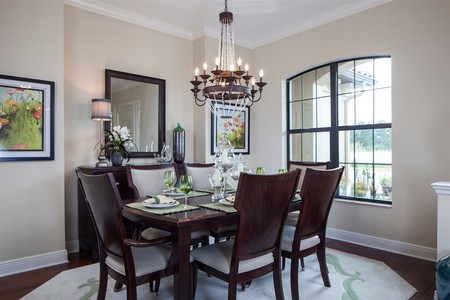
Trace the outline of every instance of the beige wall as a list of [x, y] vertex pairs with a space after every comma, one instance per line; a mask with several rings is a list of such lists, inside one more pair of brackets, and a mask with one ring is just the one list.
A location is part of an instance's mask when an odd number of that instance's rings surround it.
[[[0, 0], [0, 74], [46, 80], [55, 82], [54, 112], [55, 120], [55, 156], [53, 161], [28, 161], [0, 162], [0, 262], [26, 257], [48, 254], [61, 262], [66, 261], [64, 219], [64, 107], [65, 103], [64, 94], [63, 2], [59, 0], [55, 1], [18, 1]], [[0, 274], [10, 269], [0, 263]]]
[[263, 101], [252, 108], [251, 125], [252, 168], [259, 162], [265, 161], [266, 170], [274, 171], [285, 163], [286, 150], [282, 148], [285, 129], [280, 121], [285, 107], [285, 90], [284, 81], [291, 76], [309, 68], [335, 60], [361, 56], [387, 54], [392, 56], [393, 148], [393, 206], [389, 208], [339, 202], [333, 206], [329, 224], [331, 228], [422, 247], [435, 249], [436, 245], [436, 196], [430, 184], [437, 181], [450, 179], [450, 148], [449, 129], [450, 97], [448, 91], [450, 80], [450, 36], [448, 32], [450, 25], [450, 1], [395, 1], [256, 49], [253, 54], [264, 63], [269, 84], [266, 89]]

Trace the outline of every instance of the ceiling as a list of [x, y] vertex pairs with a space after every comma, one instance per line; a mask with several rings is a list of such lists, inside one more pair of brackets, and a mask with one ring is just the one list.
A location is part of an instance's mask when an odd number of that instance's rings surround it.
[[[235, 44], [251, 49], [306, 30], [359, 12], [392, 0], [228, 0], [228, 10], [234, 14], [233, 29]], [[225, 0], [65, 0], [66, 4], [109, 16], [187, 39], [194, 40], [204, 35], [216, 38], [219, 36], [219, 13], [224, 11]]]

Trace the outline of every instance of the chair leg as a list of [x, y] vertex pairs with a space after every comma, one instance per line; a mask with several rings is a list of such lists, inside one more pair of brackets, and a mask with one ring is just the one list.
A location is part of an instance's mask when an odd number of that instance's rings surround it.
[[196, 289], [197, 285], [198, 273], [198, 266], [196, 264], [192, 264], [191, 269], [192, 267], [192, 299], [195, 299]]
[[282, 259], [282, 270], [284, 270], [285, 269], [286, 257], [283, 256]]
[[228, 300], [236, 300], [237, 292], [237, 285], [236, 281], [230, 281], [228, 287]]
[[205, 246], [209, 245], [209, 236], [204, 236], [201, 243], [203, 245], [201, 246]]
[[104, 262], [102, 263], [100, 263], [100, 276], [98, 293], [97, 298], [99, 300], [104, 300], [106, 296], [107, 286], [108, 276], [106, 266]]
[[279, 300], [283, 300], [284, 298], [283, 288], [282, 283], [281, 269], [279, 268], [277, 268], [277, 269], [273, 271], [273, 279], [275, 291], [276, 299]]
[[249, 288], [252, 282], [252, 280], [244, 282], [241, 283], [241, 291], [244, 292]]
[[304, 271], [305, 269], [304, 259], [303, 256], [300, 260], [301, 266], [301, 270]]
[[160, 279], [156, 279], [158, 280], [152, 281], [149, 282], [150, 292], [153, 293], [153, 292], [157, 294], [156, 295], [157, 297], [160, 285]]
[[299, 260], [300, 259], [292, 257], [294, 258], [291, 258], [291, 271], [290, 278], [291, 288], [291, 292], [292, 300], [299, 300], [299, 295], [298, 276], [298, 262]]
[[327, 287], [331, 287], [331, 286], [328, 274], [328, 269], [326, 263], [326, 259], [325, 246], [321, 247], [320, 247], [317, 252], [317, 257], [319, 262], [321, 274], [324, 284]]
[[113, 291], [116, 292], [120, 292], [118, 291], [122, 290], [123, 286], [123, 284], [117, 281], [115, 282], [117, 283], [115, 283]]

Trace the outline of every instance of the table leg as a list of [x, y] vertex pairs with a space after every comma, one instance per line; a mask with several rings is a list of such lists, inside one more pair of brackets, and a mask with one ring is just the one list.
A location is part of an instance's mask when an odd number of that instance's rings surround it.
[[190, 241], [191, 231], [189, 226], [178, 227], [178, 230], [172, 233], [172, 249], [173, 253], [174, 273], [174, 299], [178, 300], [185, 299], [192, 299], [191, 288], [190, 267]]

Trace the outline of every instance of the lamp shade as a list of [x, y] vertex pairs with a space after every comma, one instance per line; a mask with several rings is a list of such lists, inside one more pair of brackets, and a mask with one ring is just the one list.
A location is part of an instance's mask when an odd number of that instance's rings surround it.
[[111, 100], [109, 99], [92, 99], [92, 112], [91, 119], [94, 120], [99, 121], [110, 120], [112, 119], [111, 112]]

